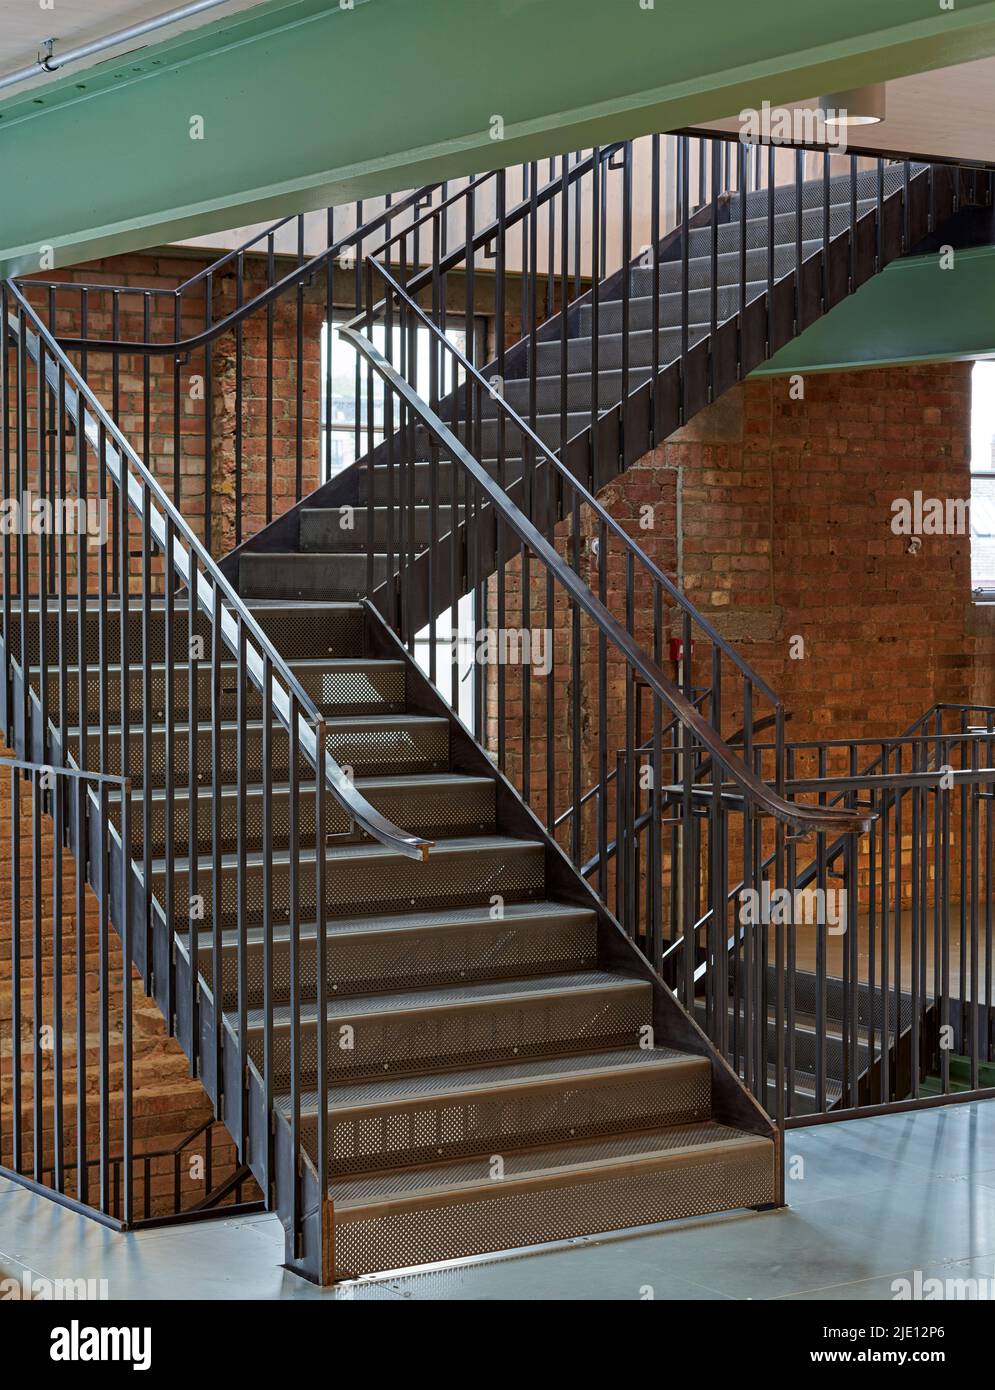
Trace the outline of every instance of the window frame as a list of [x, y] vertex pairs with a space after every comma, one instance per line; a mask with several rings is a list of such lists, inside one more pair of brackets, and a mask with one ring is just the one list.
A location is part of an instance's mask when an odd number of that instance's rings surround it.
[[[323, 485], [349, 467], [371, 447], [378, 447], [386, 435], [383, 429], [374, 429], [371, 437], [366, 420], [336, 423], [328, 423], [325, 414], [329, 399], [328, 387], [331, 380], [331, 352], [326, 361], [324, 344], [331, 343], [331, 333], [339, 326], [355, 318], [357, 311], [353, 308], [335, 306], [331, 321], [323, 320], [321, 327], [322, 342], [320, 367], [319, 420], [320, 477]], [[333, 455], [329, 442], [335, 435], [350, 438], [356, 451], [349, 462], [344, 463], [333, 472], [328, 468]], [[474, 315], [474, 361], [480, 363], [486, 361], [489, 321], [485, 315]], [[465, 316], [458, 314], [447, 315], [446, 328], [457, 330], [465, 327]], [[427, 334], [429, 330], [420, 328], [417, 332]], [[358, 366], [360, 356], [356, 354]]]
[[[969, 469], [971, 500], [969, 508], [969, 527], [971, 575], [971, 601], [981, 606], [995, 604], [995, 571], [987, 584], [974, 584], [975, 546], [974, 522], [975, 480], [989, 481], [995, 485], [995, 431], [987, 442], [988, 460], [985, 466], [976, 468], [974, 461], [974, 428], [977, 373], [976, 369], [981, 364], [991, 368], [993, 378], [992, 389], [995, 394], [995, 358], [978, 358], [972, 364], [970, 402], [970, 440]], [[992, 412], [995, 422], [995, 408]]]

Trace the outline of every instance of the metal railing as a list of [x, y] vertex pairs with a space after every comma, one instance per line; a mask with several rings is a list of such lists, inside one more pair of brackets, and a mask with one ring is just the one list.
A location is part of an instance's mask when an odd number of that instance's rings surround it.
[[[341, 310], [356, 315], [342, 334], [359, 352], [345, 411], [357, 461], [334, 484], [348, 501], [367, 483], [367, 595], [413, 652], [425, 645], [430, 680], [447, 668], [453, 710], [464, 675], [457, 648], [457, 608], [467, 599], [475, 681], [470, 725], [579, 870], [589, 869], [629, 935], [659, 970], [674, 968], [674, 942], [687, 940], [673, 983], [689, 1011], [703, 993], [705, 1028], [766, 1100], [765, 1000], [776, 996], [775, 1115], [791, 1117], [788, 941], [782, 923], [765, 933], [738, 932], [731, 889], [795, 884], [794, 835], [818, 833], [819, 883], [837, 864], [855, 886], [856, 835], [892, 806], [864, 804], [849, 787], [802, 789], [787, 751], [783, 702], [597, 497], [602, 486], [957, 207], [964, 183], [957, 171], [743, 146], [724, 137], [656, 136], [415, 191], [338, 238], [330, 215], [325, 250], [306, 255], [303, 219], [271, 228], [171, 291], [59, 283], [4, 286], [0, 327], [3, 492], [104, 514], [107, 534], [97, 551], [64, 536], [3, 535], [4, 725], [31, 755], [160, 781], [166, 807], [161, 857], [156, 858], [150, 797], [141, 797], [142, 855], [131, 864], [146, 886], [161, 883], [161, 925], [146, 892], [136, 958], [169, 1019], [187, 1031], [193, 1071], [207, 1067], [221, 1114], [225, 1049], [235, 1048], [239, 1078], [249, 1073], [246, 880], [251, 853], [241, 827], [232, 853], [222, 832], [222, 761], [236, 764], [239, 809], [253, 773], [261, 786], [265, 1048], [260, 1085], [272, 1105], [273, 761], [286, 756], [291, 953], [291, 1149], [301, 1161], [302, 912], [314, 900], [318, 1017], [325, 1011], [324, 855], [330, 790], [350, 823], [409, 857], [425, 856], [431, 845], [382, 819], [330, 759], [321, 712], [210, 555], [263, 526], [279, 526], [331, 467], [331, 424], [339, 387], [318, 343]], [[549, 670], [476, 661], [481, 640], [546, 639]], [[650, 783], [669, 812], [644, 818], [628, 756], [613, 766], [612, 751], [646, 744]], [[328, 1172], [326, 1040], [318, 1028], [317, 1174]], [[237, 1002], [229, 1029], [222, 1016], [221, 937], [237, 937]], [[208, 929], [214, 946], [212, 980], [174, 968]], [[375, 555], [373, 468], [387, 474], [386, 555]], [[187, 856], [176, 853], [176, 792], [188, 788]], [[751, 1028], [741, 1046], [727, 999], [739, 988]], [[189, 918], [210, 867], [209, 929]], [[416, 515], [415, 468], [429, 467], [429, 503]], [[278, 240], [293, 233], [294, 266], [278, 274]], [[167, 970], [152, 958], [157, 924], [170, 940]], [[990, 175], [973, 173], [973, 196], [990, 197]], [[666, 672], [671, 640], [683, 655], [676, 680]], [[192, 791], [203, 777], [211, 787], [206, 816]], [[211, 1036], [201, 1049], [200, 1009], [211, 1009]], [[482, 347], [471, 330], [483, 313], [491, 328]], [[455, 323], [467, 333], [463, 351], [446, 335]], [[131, 811], [135, 789], [118, 797], [120, 817]], [[757, 743], [765, 720], [775, 729], [771, 747]], [[293, 341], [278, 361], [277, 331]]]
[[[91, 1208], [109, 1222], [134, 1220], [134, 1044], [131, 973], [127, 961], [135, 926], [125, 899], [117, 925], [123, 947], [111, 954], [111, 863], [131, 841], [128, 814], [112, 832], [107, 813], [111, 788], [128, 793], [127, 779], [3, 757], [5, 843], [3, 885], [10, 904], [9, 1001], [0, 1029], [0, 1173], [79, 1210]], [[111, 1182], [112, 1154], [118, 1154], [118, 1194]], [[88, 882], [99, 885], [95, 903], [88, 900]], [[88, 975], [96, 975], [96, 999], [88, 987]]]
[[[327, 210], [323, 218], [325, 246], [314, 254], [307, 249], [321, 215], [303, 214], [281, 219], [173, 287], [107, 284], [98, 280], [21, 280], [18, 289], [87, 380], [97, 388], [113, 421], [130, 440], [173, 503], [200, 532], [206, 549], [216, 554], [252, 533], [251, 521], [264, 526], [317, 483], [320, 448], [311, 403], [320, 396], [323, 420], [331, 420], [333, 386], [330, 361], [319, 386], [316, 286], [321, 286], [324, 321], [332, 322], [335, 304], [359, 302], [361, 260], [368, 242], [412, 220], [446, 186], [430, 185], [396, 197], [388, 195], [373, 214], [363, 202]], [[222, 490], [215, 489], [216, 453], [226, 446], [227, 475]], [[265, 496], [257, 498], [253, 485], [261, 450], [265, 450]], [[217, 512], [230, 496], [231, 526], [227, 533]], [[331, 467], [329, 433], [324, 441], [324, 469]], [[292, 337], [292, 352], [280, 351], [278, 337]], [[292, 472], [276, 455], [291, 452]]]
[[[797, 272], [793, 297], [773, 303], [772, 288], [820, 248], [825, 252], [844, 224], [906, 189], [897, 243], [909, 249], [911, 186], [921, 178], [931, 207], [958, 178], [954, 170], [740, 144], [734, 138], [657, 135], [416, 190], [381, 202], [328, 210], [320, 236], [317, 213], [278, 221], [173, 288], [59, 280], [22, 280], [22, 291], [177, 505], [215, 555], [242, 544], [334, 473], [333, 442], [344, 419], [356, 459], [369, 450], [381, 431], [368, 422], [358, 366], [351, 401], [333, 375], [331, 350], [321, 362], [321, 328], [365, 308], [362, 262], [367, 255], [395, 268], [399, 280], [440, 327], [460, 323], [469, 334], [468, 356], [490, 376], [527, 382], [519, 411], [535, 430], [541, 420], [575, 436], [579, 422], [574, 397], [586, 395], [593, 490], [712, 400], [840, 297], [840, 284], [826, 267], [811, 285]], [[545, 354], [567, 344], [582, 317], [591, 327], [591, 356], [546, 379]], [[617, 384], [610, 403], [599, 394], [599, 379], [610, 368]], [[892, 231], [872, 253], [876, 263], [894, 253]], [[848, 289], [865, 276], [853, 246]], [[482, 316], [491, 327], [482, 346], [472, 332]], [[763, 228], [785, 235], [776, 254]], [[752, 308], [740, 325], [733, 324], [737, 304]], [[691, 267], [709, 272], [700, 285], [690, 283]], [[979, 189], [990, 175], [970, 171]], [[738, 254], [726, 238], [742, 233]]]
[[[716, 698], [726, 644], [715, 634], [716, 657], [708, 719], [641, 646], [635, 634], [632, 576], [640, 553], [585, 488], [565, 470], [557, 456], [535, 439], [535, 473], [525, 476], [522, 507], [469, 451], [457, 433], [411, 383], [413, 356], [404, 350], [416, 327], [429, 325], [437, 354], [449, 354], [466, 377], [467, 399], [488, 389], [476, 370], [423, 314], [384, 267], [366, 262], [385, 285], [386, 356], [372, 343], [371, 309], [362, 332], [354, 325], [343, 330], [384, 385], [386, 418], [399, 420], [396, 456], [388, 445], [388, 512], [398, 527], [397, 549], [388, 534], [385, 584], [373, 591], [373, 602], [410, 648], [426, 628], [429, 653], [449, 644], [453, 669], [451, 706], [458, 710], [458, 652], [450, 617], [460, 596], [473, 595], [471, 650], [512, 631], [533, 644], [515, 676], [498, 694], [497, 677], [506, 663], [484, 657], [484, 671], [494, 671], [495, 717], [485, 732], [494, 757], [548, 829], [557, 823], [556, 805], [582, 796], [582, 743], [605, 750], [615, 723], [633, 720], [636, 682], [646, 683], [660, 740], [653, 772], [659, 786], [666, 772], [662, 733], [665, 718], [676, 732], [676, 756], [683, 787], [676, 812], [684, 829], [681, 867], [688, 890], [680, 910], [682, 922], [697, 910], [692, 885], [701, 869], [690, 827], [696, 814], [697, 774], [706, 762], [709, 768], [710, 881], [719, 900], [733, 806], [746, 834], [758, 848], [768, 833], [775, 848], [775, 880], [782, 885], [787, 831], [855, 834], [867, 826], [867, 815], [850, 805], [832, 810], [785, 798], [778, 786], [755, 775], [750, 763], [721, 736]], [[414, 556], [413, 468], [424, 454], [431, 473], [429, 515], [422, 554]], [[569, 852], [576, 867], [608, 844], [604, 818], [585, 835], [577, 816], [571, 829]], [[608, 591], [609, 535], [618, 538], [625, 560], [624, 613], [616, 615]], [[659, 964], [665, 944], [663, 895], [655, 896], [651, 929], [640, 943], [650, 960]], [[579, 550], [581, 508], [593, 513], [601, 540], [595, 564]], [[722, 910], [709, 923], [709, 952], [722, 974], [728, 923]], [[535, 520], [541, 495], [545, 521], [560, 515], [571, 522], [562, 553]], [[462, 517], [457, 530], [440, 509], [438, 476], [444, 462], [453, 476], [450, 517]], [[693, 622], [693, 611], [659, 573], [653, 581]], [[616, 906], [621, 926], [635, 939], [636, 916], [629, 901]], [[683, 998], [694, 1003], [693, 960], [689, 952]], [[500, 709], [513, 700], [521, 718], [501, 721]], [[654, 834], [653, 865], [662, 869], [662, 840]], [[744, 673], [744, 703], [752, 705], [754, 681]], [[607, 806], [607, 767], [603, 760], [601, 806]], [[539, 633], [550, 660], [535, 660]], [[749, 882], [753, 883], [753, 852], [744, 863]], [[518, 429], [529, 428], [500, 403]], [[434, 682], [438, 674], [434, 656], [427, 672]], [[558, 752], [566, 728], [567, 758]]]
[[[304, 998], [300, 938], [305, 919], [316, 928], [317, 1009], [325, 1008], [325, 901], [329, 795], [351, 824], [401, 855], [423, 860], [432, 842], [394, 826], [370, 805], [327, 751], [326, 724], [320, 709], [26, 301], [16, 284], [0, 287], [0, 465], [4, 494], [23, 508], [18, 528], [5, 528], [2, 543], [2, 711], [7, 742], [29, 760], [121, 780], [116, 795], [103, 791], [101, 822], [121, 846], [102, 885], [112, 922], [171, 1026], [181, 1029], [192, 1075], [201, 1076], [219, 1115], [241, 1115], [238, 1155], [246, 1160], [247, 1136], [242, 1094], [251, 1061], [247, 1047], [249, 923], [258, 921], [265, 936], [263, 1026], [266, 1053], [258, 1068], [264, 1096], [273, 1099], [272, 924], [285, 922], [291, 937], [289, 1028], [297, 1057], [303, 1019], [315, 1002]], [[273, 800], [282, 781], [288, 816], [286, 901], [277, 899], [273, 871]], [[318, 1030], [316, 1171], [327, 1172], [327, 1074], [324, 1030]], [[234, 937], [238, 1001], [227, 1018], [223, 1008], [222, 941]], [[292, 1066], [289, 1113], [293, 1150], [301, 1163], [310, 1162], [301, 1144], [301, 1078]], [[260, 789], [262, 842], [250, 851], [244, 810], [250, 785]], [[213, 978], [201, 978], [196, 947], [203, 932], [213, 944]], [[235, 832], [222, 810], [226, 781], [236, 792]], [[235, 1096], [225, 1088], [225, 1055], [235, 1050]], [[154, 791], [160, 793], [162, 825], [157, 822]], [[209, 787], [207, 806], [201, 807], [200, 786]], [[262, 882], [248, 882], [251, 862]]]
[[[136, 1079], [143, 1063], [136, 1056], [132, 974], [127, 952], [135, 928], [128, 901], [118, 892], [119, 868], [126, 857], [130, 824], [126, 814], [113, 823], [109, 810], [132, 787], [125, 778], [3, 757], [0, 814], [4, 827], [0, 875], [10, 936], [3, 942], [10, 973], [0, 1010], [0, 1174], [123, 1229], [158, 1222], [259, 1206], [257, 1201], [243, 1202], [243, 1189], [254, 1184], [246, 1166], [214, 1154], [215, 1120], [205, 1120], [170, 1148], [153, 1147], [136, 1134]], [[198, 1159], [198, 1177], [191, 1179], [190, 1158]]]
[[[663, 952], [662, 971], [680, 992], [687, 960], [694, 961], [694, 991], [689, 1006], [714, 1042], [723, 1037], [728, 1060], [773, 1113], [792, 1125], [990, 1094], [995, 1046], [992, 870], [995, 865], [995, 708], [937, 704], [896, 737], [787, 742], [785, 796], [815, 798], [820, 806], [857, 809], [870, 821], [866, 839], [817, 833], [812, 842], [786, 841], [784, 886], [791, 894], [780, 953], [774, 949], [770, 922], [743, 918], [749, 891], [775, 867], [773, 849], [756, 857], [752, 878], [730, 866], [718, 910], [734, 922], [726, 943], [727, 965], [717, 971], [711, 931], [716, 901], [704, 875], [709, 856], [711, 786], [697, 786], [698, 819], [691, 824], [700, 890], [689, 932], [683, 932], [677, 915], [679, 866], [674, 824], [680, 813], [679, 749], [669, 740], [664, 784], [643, 780], [639, 769], [651, 767], [651, 745], [618, 754], [619, 810], [611, 853], [617, 861], [616, 892], [624, 899], [630, 882], [643, 894], [637, 941], [652, 930], [650, 824], [657, 820], [664, 836], [661, 892], [669, 907], [669, 940]], [[752, 766], [760, 777], [776, 763], [776, 745], [756, 739]], [[734, 842], [747, 835], [734, 813], [728, 833]], [[730, 803], [737, 790], [724, 781], [722, 795]], [[725, 971], [728, 989], [714, 982]]]

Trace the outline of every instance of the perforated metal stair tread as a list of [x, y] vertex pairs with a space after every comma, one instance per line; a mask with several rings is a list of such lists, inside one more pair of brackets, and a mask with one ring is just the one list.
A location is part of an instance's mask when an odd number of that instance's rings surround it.
[[[480, 853], [484, 851], [517, 851], [541, 848], [541, 842], [496, 835], [481, 835], [473, 837], [436, 840], [431, 849], [429, 862], [448, 856]], [[404, 860], [405, 856], [378, 842], [355, 842], [357, 843], [328, 845], [325, 852], [326, 862], [338, 860]], [[313, 847], [301, 846], [297, 859], [300, 864], [313, 864], [315, 856]], [[272, 865], [288, 865], [291, 857], [288, 851], [277, 850], [268, 858]], [[234, 869], [238, 867], [240, 857], [236, 854], [224, 854], [220, 861], [222, 869]], [[260, 853], [250, 853], [245, 856], [245, 863], [251, 867], [261, 866], [264, 861]], [[178, 856], [172, 860], [174, 872], [182, 872], [189, 866], [189, 859]], [[212, 867], [215, 861], [210, 854], [197, 857], [197, 864], [206, 870]], [[166, 859], [156, 858], [152, 864], [152, 873], [164, 873], [166, 868]]]
[[[345, 1085], [335, 1085], [329, 1092], [328, 1105], [338, 1115], [352, 1108], [390, 1107], [433, 1098], [479, 1093], [483, 1095], [502, 1090], [518, 1090], [527, 1086], [544, 1086], [558, 1083], [575, 1084], [589, 1078], [613, 1078], [631, 1072], [666, 1071], [685, 1066], [709, 1070], [708, 1059], [669, 1048], [646, 1049], [621, 1047], [614, 1050], [501, 1064]], [[317, 1109], [316, 1093], [310, 1092], [302, 1097], [301, 1115], [314, 1115]], [[276, 1097], [276, 1103], [285, 1114], [292, 1109], [291, 1096]]]
[[[820, 1028], [814, 1016], [796, 1010], [793, 1016], [793, 1026], [796, 1036], [816, 1038], [820, 1033], [825, 1040], [841, 1044], [844, 1039], [844, 1023], [828, 1017]], [[870, 1036], [870, 1028], [868, 1024], [858, 1021], [855, 1036], [866, 1049]], [[768, 1027], [776, 1027], [777, 1019], [776, 1010], [773, 1004], [768, 1008]], [[705, 1005], [704, 1000], [699, 998], [695, 1002], [696, 1014], [703, 1012]], [[734, 1003], [730, 1003], [728, 1011], [731, 1020], [735, 1020], [736, 1010]], [[880, 1040], [880, 1025], [875, 1028], [876, 1045]]]
[[[556, 921], [564, 924], [595, 921], [595, 911], [555, 902], [534, 901], [520, 904], [506, 903], [500, 920], [494, 918], [490, 907], [429, 911], [391, 915], [375, 918], [329, 918], [326, 922], [326, 935], [338, 935], [374, 936], [412, 931], [461, 929], [467, 926], [477, 926], [501, 930], [503, 926]], [[316, 937], [316, 923], [310, 922], [301, 925], [300, 936], [301, 941], [312, 940]], [[272, 929], [273, 941], [289, 939], [290, 932], [286, 924], [276, 924]], [[264, 939], [263, 930], [254, 927], [247, 930], [248, 944], [261, 943]], [[222, 934], [222, 945], [236, 945], [238, 938], [237, 932], [225, 930]], [[213, 945], [213, 935], [204, 932], [199, 940], [202, 947]]]
[[285, 600], [277, 599], [255, 598], [245, 601], [249, 611], [275, 609], [311, 610], [317, 612], [328, 611], [334, 613], [362, 613], [364, 609], [363, 603], [352, 600], [302, 600], [289, 603]]
[[[532, 977], [520, 980], [485, 981], [444, 988], [426, 988], [391, 994], [382, 994], [328, 999], [327, 1014], [328, 1019], [356, 1016], [411, 1014], [427, 1010], [477, 1008], [505, 1000], [509, 1001], [582, 995], [606, 995], [636, 991], [648, 993], [651, 988], [648, 981], [592, 970], [573, 974]], [[289, 1027], [292, 1017], [290, 1009], [281, 1007], [273, 1009], [274, 1024], [279, 1027]], [[247, 1015], [248, 1027], [261, 1027], [266, 1019], [263, 1010], [250, 1010]], [[302, 1005], [302, 1020], [313, 1021], [317, 1015], [315, 1005]]]
[[331, 1182], [329, 1192], [340, 1212], [387, 1207], [397, 1203], [430, 1202], [452, 1195], [463, 1195], [473, 1192], [506, 1195], [516, 1186], [532, 1186], [550, 1180], [584, 1179], [632, 1166], [678, 1166], [698, 1161], [716, 1149], [727, 1159], [732, 1153], [761, 1156], [774, 1153], [772, 1141], [709, 1120], [690, 1124], [502, 1153], [502, 1177], [495, 1178], [494, 1155]]
[[[487, 787], [493, 785], [493, 779], [478, 775], [442, 772], [401, 774], [390, 776], [360, 776], [353, 779], [353, 784], [364, 793], [405, 788], [421, 789]], [[290, 787], [287, 782], [274, 782], [271, 787], [272, 794], [277, 797], [289, 795]], [[262, 797], [264, 789], [261, 783], [251, 783], [244, 789], [247, 797]], [[198, 799], [210, 802], [214, 795], [214, 788], [200, 785], [196, 788]], [[315, 782], [302, 779], [298, 784], [301, 797], [314, 794]], [[155, 802], [166, 801], [166, 791], [162, 788], [153, 788], [146, 795], [148, 800]], [[219, 789], [221, 795], [228, 797], [238, 794], [235, 783], [225, 783]], [[174, 789], [173, 795], [175, 800], [187, 799], [190, 789], [185, 786]], [[116, 788], [111, 788], [108, 794], [110, 800], [116, 800], [120, 794]]]
[[[251, 598], [243, 601], [250, 612], [260, 611], [270, 614], [282, 611], [297, 613], [304, 608], [332, 615], [361, 615], [364, 611], [362, 602], [354, 599], [342, 600], [320, 599], [291, 601], [281, 598]], [[101, 607], [98, 596], [94, 594], [88, 599], [84, 610], [76, 600], [67, 601], [64, 612], [75, 620], [82, 611], [96, 623]], [[133, 594], [123, 611], [139, 619], [145, 606], [140, 595]], [[185, 597], [177, 596], [172, 605], [173, 616], [184, 620], [188, 617], [189, 605]], [[157, 617], [163, 616], [167, 609], [166, 601], [160, 596], [151, 596], [148, 605], [149, 612]], [[116, 618], [123, 608], [117, 597], [107, 596], [106, 613]], [[46, 608], [48, 616], [57, 621], [61, 612], [57, 597], [47, 599]], [[38, 600], [28, 600], [27, 611], [31, 617], [37, 617], [41, 611]], [[22, 608], [16, 597], [11, 597], [11, 617], [19, 617]], [[210, 617], [199, 604], [197, 612], [206, 622]]]
[[[433, 727], [449, 727], [449, 722], [446, 717], [404, 713], [335, 716], [324, 721], [328, 732], [371, 731]], [[237, 731], [240, 725], [234, 720], [220, 720], [215, 727], [224, 732]], [[265, 720], [245, 720], [244, 727], [247, 732], [261, 733]], [[166, 735], [166, 723], [149, 724], [150, 735]], [[188, 726], [187, 721], [176, 720], [173, 725], [175, 732], [185, 732]], [[109, 724], [106, 731], [110, 735], [121, 734], [121, 725]], [[79, 737], [80, 728], [74, 725], [68, 729], [69, 735]], [[275, 714], [271, 726], [281, 729], [285, 727]], [[87, 727], [87, 734], [99, 733], [98, 727], [94, 724]]]
[[[291, 658], [286, 663], [293, 670], [328, 671], [405, 670], [405, 663], [397, 659], [375, 658], [359, 655], [355, 656], [326, 656]], [[233, 658], [225, 658], [219, 664], [219, 671], [228, 676], [237, 673], [239, 663]], [[120, 663], [111, 662], [106, 668], [109, 675], [120, 677], [121, 669]], [[188, 671], [189, 662], [176, 659], [169, 669]], [[164, 672], [167, 668], [165, 662], [151, 662], [149, 669], [154, 673]], [[211, 670], [211, 660], [207, 658], [198, 662], [198, 670]], [[129, 663], [128, 672], [142, 672], [143, 668], [140, 662]], [[69, 663], [65, 668], [68, 674], [77, 674], [80, 668], [77, 664]], [[39, 675], [41, 667], [34, 665], [29, 668], [31, 675]], [[93, 666], [84, 668], [93, 674]]]

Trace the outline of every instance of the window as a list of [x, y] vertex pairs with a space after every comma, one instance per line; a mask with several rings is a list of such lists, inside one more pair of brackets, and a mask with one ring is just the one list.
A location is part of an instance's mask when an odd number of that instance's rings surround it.
[[[322, 326], [321, 349], [321, 410], [323, 470], [325, 481], [353, 463], [357, 456], [357, 404], [359, 415], [358, 447], [360, 456], [383, 441], [383, 388], [378, 379], [374, 381], [374, 425], [372, 440], [368, 438], [367, 384], [368, 374], [366, 363], [350, 344], [339, 339], [335, 324], [326, 323]], [[429, 394], [430, 368], [430, 331], [420, 327], [417, 331], [417, 381], [424, 396]], [[466, 347], [466, 331], [462, 324], [447, 328], [447, 338], [462, 353]], [[443, 369], [445, 379], [440, 389], [443, 395], [450, 387], [453, 359], [447, 354]], [[375, 326], [372, 335], [375, 346], [383, 353], [386, 339], [384, 326]], [[394, 329], [395, 361], [399, 361], [400, 329]], [[345, 317], [336, 322], [347, 322]]]
[[995, 362], [979, 361], [974, 364], [972, 375], [971, 438], [971, 545], [972, 589], [976, 597], [988, 601], [995, 601]]
[[[451, 610], [447, 609], [439, 615], [436, 626], [436, 665], [435, 686], [463, 721], [479, 738], [483, 731], [474, 729], [474, 696], [477, 673], [475, 658], [475, 629], [474, 620], [475, 598], [472, 593], [463, 596], [457, 604], [457, 628], [454, 634], [451, 625]], [[413, 653], [416, 662], [425, 675], [430, 676], [430, 630], [428, 626], [416, 634]], [[458, 684], [456, 699], [452, 697], [453, 675], [453, 650], [454, 644], [457, 658], [456, 676]]]
[[[367, 394], [368, 376], [365, 364], [352, 346], [340, 340], [333, 323], [322, 326], [321, 351], [321, 413], [323, 470], [326, 481], [353, 463], [357, 456], [356, 409], [359, 413], [358, 451], [361, 456], [384, 439], [384, 395], [381, 383], [375, 379], [373, 400], [374, 414], [372, 438], [368, 426]], [[456, 631], [452, 631], [450, 609], [439, 615], [436, 626], [436, 687], [468, 726], [472, 726], [476, 668], [474, 657], [474, 596], [470, 593], [459, 600]], [[426, 396], [429, 392], [430, 372], [429, 352], [431, 338], [428, 328], [417, 329], [417, 383]], [[415, 636], [414, 659], [427, 676], [430, 670], [431, 639], [428, 626]], [[447, 337], [459, 351], [465, 352], [467, 335], [463, 324], [447, 327]], [[453, 361], [447, 354], [439, 394], [445, 394], [451, 387]], [[385, 330], [382, 326], [373, 329], [373, 340], [379, 351], [384, 352]], [[452, 652], [454, 638], [457, 654], [457, 698], [452, 697], [453, 673]], [[478, 344], [483, 340], [483, 324], [478, 321]], [[395, 353], [399, 349], [400, 333], [395, 329]]]

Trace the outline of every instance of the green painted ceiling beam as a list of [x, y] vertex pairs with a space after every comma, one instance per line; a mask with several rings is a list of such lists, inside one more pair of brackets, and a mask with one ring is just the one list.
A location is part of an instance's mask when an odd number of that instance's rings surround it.
[[[522, 160], [726, 116], [766, 99], [775, 103], [995, 54], [995, 0], [872, 0], [839, 0], [823, 5], [772, 0], [520, 0], [273, 0], [126, 57], [78, 71], [0, 102], [0, 274], [23, 273], [512, 163]], [[202, 118], [204, 139], [190, 139], [193, 118]], [[494, 116], [503, 120], [503, 139], [493, 139]]]
[[951, 268], [943, 269], [937, 256], [919, 257], [894, 262], [791, 342], [752, 375], [790, 374], [946, 360], [964, 360], [995, 356], [995, 246], [957, 251]]

